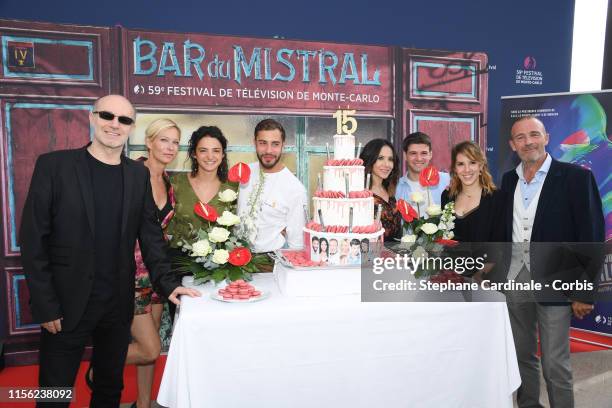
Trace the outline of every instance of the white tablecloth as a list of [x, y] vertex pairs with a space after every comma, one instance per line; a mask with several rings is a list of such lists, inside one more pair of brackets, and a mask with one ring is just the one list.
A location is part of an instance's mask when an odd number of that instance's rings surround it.
[[290, 298], [281, 296], [271, 274], [256, 275], [254, 285], [271, 293], [269, 298], [259, 302], [244, 304], [223, 303], [210, 298], [211, 286], [198, 287], [204, 293], [201, 298], [183, 298], [176, 323], [157, 401], [167, 407], [229, 408], [234, 407], [298, 408], [327, 407], [447, 407], [486, 408], [512, 407], [512, 392], [521, 384], [506, 304], [502, 303], [361, 303], [359, 296], [308, 298]]

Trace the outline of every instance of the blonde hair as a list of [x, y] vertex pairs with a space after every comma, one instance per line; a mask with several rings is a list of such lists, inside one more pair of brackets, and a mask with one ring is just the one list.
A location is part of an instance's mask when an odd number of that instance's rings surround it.
[[150, 141], [154, 141], [161, 131], [172, 128], [175, 128], [178, 132], [180, 140], [181, 131], [177, 124], [173, 121], [169, 119], [165, 118], [157, 119], [149, 124], [145, 131], [145, 139]]
[[457, 156], [459, 153], [463, 154], [471, 160], [475, 161], [482, 166], [478, 179], [485, 195], [491, 194], [496, 188], [491, 175], [489, 171], [486, 157], [478, 145], [471, 141], [465, 141], [457, 144], [452, 148], [451, 155], [451, 163], [450, 174], [451, 178], [449, 186], [449, 197], [456, 197], [462, 190], [462, 184], [455, 170]]

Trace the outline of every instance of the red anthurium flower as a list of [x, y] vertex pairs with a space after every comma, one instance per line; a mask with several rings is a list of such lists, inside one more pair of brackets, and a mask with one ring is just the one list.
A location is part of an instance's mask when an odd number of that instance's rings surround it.
[[211, 222], [215, 222], [217, 220], [218, 216], [217, 212], [214, 207], [211, 206], [198, 201], [194, 206], [194, 210], [195, 214], [204, 219]]
[[248, 165], [242, 162], [240, 162], [230, 168], [228, 175], [228, 180], [234, 182], [238, 182], [242, 184], [246, 184], [250, 178], [250, 169]]
[[430, 165], [423, 169], [420, 173], [419, 179], [419, 183], [424, 187], [431, 187], [435, 186], [439, 184], [440, 178], [438, 170], [432, 165]]
[[419, 217], [418, 214], [414, 208], [404, 200], [400, 198], [397, 202], [396, 207], [402, 216], [403, 219], [407, 222], [411, 222], [415, 219]]
[[453, 247], [459, 244], [459, 242], [455, 240], [439, 238], [435, 240], [435, 242], [444, 246], [451, 247]]
[[231, 265], [238, 266], [243, 266], [250, 262], [252, 257], [251, 252], [247, 248], [243, 247], [237, 247], [229, 253], [229, 257], [228, 261]]

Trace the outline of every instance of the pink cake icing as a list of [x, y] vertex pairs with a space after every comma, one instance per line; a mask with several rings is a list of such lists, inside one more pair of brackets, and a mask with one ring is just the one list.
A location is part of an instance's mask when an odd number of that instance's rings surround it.
[[381, 246], [384, 231], [380, 223], [374, 220], [374, 200], [372, 192], [367, 190], [365, 172], [362, 159], [355, 158], [355, 138], [351, 135], [334, 135], [334, 158], [327, 160], [323, 169], [322, 185], [313, 195], [313, 219], [304, 227], [304, 257], [309, 265], [360, 265], [362, 256], [369, 256], [373, 248]]

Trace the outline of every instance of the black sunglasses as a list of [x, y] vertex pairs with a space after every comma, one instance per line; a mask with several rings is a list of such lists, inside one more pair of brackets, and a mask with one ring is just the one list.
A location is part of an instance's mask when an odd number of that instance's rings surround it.
[[101, 119], [108, 121], [112, 121], [117, 116], [118, 122], [124, 125], [131, 125], [134, 123], [134, 119], [131, 118], [127, 116], [119, 116], [112, 113], [107, 111], [94, 111], [91, 113], [98, 114]]

